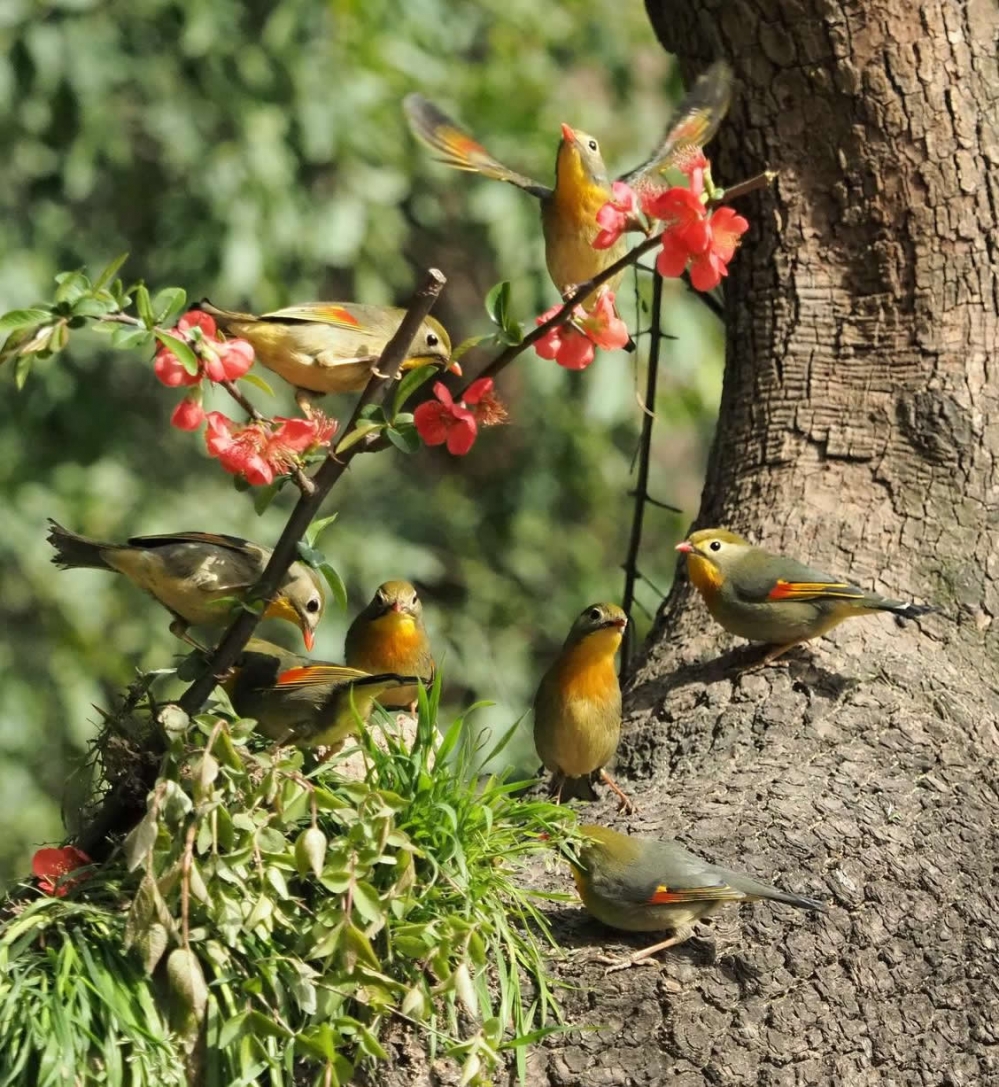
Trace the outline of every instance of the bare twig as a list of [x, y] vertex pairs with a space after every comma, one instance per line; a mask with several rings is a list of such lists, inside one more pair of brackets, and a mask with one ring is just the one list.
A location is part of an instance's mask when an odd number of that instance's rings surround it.
[[660, 329], [663, 279], [659, 274], [654, 273], [650, 320], [650, 340], [646, 394], [646, 403], [651, 409], [643, 414], [635, 490], [635, 503], [630, 538], [624, 566], [625, 578], [622, 607], [629, 619], [623, 639], [620, 670], [622, 677], [627, 670], [634, 641], [632, 614], [635, 598], [635, 585], [638, 574], [637, 564], [641, 542], [650, 462], [652, 433], [655, 417], [652, 409], [655, 403], [661, 342]]

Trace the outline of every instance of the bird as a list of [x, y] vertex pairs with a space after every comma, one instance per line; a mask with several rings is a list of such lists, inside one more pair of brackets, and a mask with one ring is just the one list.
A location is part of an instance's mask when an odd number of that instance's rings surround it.
[[[204, 298], [195, 307], [211, 316], [227, 336], [249, 340], [258, 361], [295, 387], [298, 405], [307, 415], [311, 414], [311, 394], [360, 392], [374, 374], [382, 352], [405, 316], [405, 311], [394, 307], [338, 302], [312, 302], [298, 304], [258, 316], [219, 308]], [[422, 323], [399, 372], [429, 364], [461, 375], [460, 364], [451, 360], [451, 343], [447, 332], [437, 320], [428, 316]]]
[[263, 639], [252, 638], [222, 683], [234, 708], [241, 716], [255, 719], [261, 732], [281, 745], [290, 742], [302, 747], [326, 747], [335, 750], [366, 721], [376, 700], [389, 690], [414, 684], [418, 677], [395, 674], [371, 674], [363, 670], [301, 656]]
[[633, 810], [635, 806], [604, 768], [616, 751], [620, 737], [622, 710], [621, 690], [613, 661], [628, 621], [622, 609], [613, 603], [597, 603], [585, 608], [573, 624], [558, 657], [541, 679], [534, 701], [534, 738], [537, 752], [545, 767], [552, 773], [551, 792], [557, 804], [565, 797], [595, 798], [591, 780], [598, 777], [617, 794], [622, 809]]
[[[270, 560], [271, 550], [238, 537], [197, 531], [134, 537], [121, 544], [95, 540], [72, 532], [50, 518], [48, 540], [56, 552], [51, 561], [60, 568], [89, 568], [119, 572], [163, 604], [174, 617], [170, 631], [201, 650], [201, 646], [188, 636], [187, 629], [191, 624], [219, 628], [231, 622], [234, 598], [245, 602]], [[290, 566], [262, 616], [287, 620], [300, 628], [307, 650], [313, 648], [315, 631], [324, 613], [325, 601], [319, 574], [298, 560]]]
[[[424, 624], [422, 603], [413, 584], [403, 580], [389, 580], [380, 585], [367, 605], [355, 618], [348, 629], [345, 645], [345, 659], [349, 666], [371, 672], [394, 672], [416, 676], [427, 685], [432, 683], [435, 672], [435, 665], [428, 635]], [[417, 698], [417, 687], [413, 686], [387, 692], [378, 699], [385, 708], [412, 708]]]
[[779, 890], [753, 878], [710, 863], [670, 839], [630, 836], [600, 825], [584, 824], [578, 828], [587, 840], [578, 850], [579, 863], [572, 865], [577, 890], [585, 908], [593, 917], [610, 927], [629, 932], [673, 931], [673, 936], [639, 951], [620, 962], [612, 962], [608, 973], [642, 963], [660, 951], [686, 941], [693, 933], [694, 924], [726, 903], [767, 899], [822, 913], [827, 908], [819, 901]]
[[[439, 155], [439, 161], [454, 168], [513, 184], [540, 200], [547, 269], [553, 282], [563, 296], [611, 266], [628, 252], [624, 237], [607, 249], [594, 249], [592, 243], [600, 229], [595, 219], [599, 209], [612, 198], [611, 182], [597, 140], [589, 134], [563, 123], [556, 161], [554, 188], [536, 181], [501, 164], [470, 133], [424, 96], [414, 92], [404, 99], [403, 105], [412, 133]], [[682, 154], [707, 143], [714, 135], [729, 105], [733, 72], [723, 60], [707, 69], [682, 101], [659, 146], [645, 163], [620, 178], [642, 194], [667, 187], [663, 176]], [[587, 310], [595, 306], [598, 294], [595, 290], [581, 302]], [[624, 269], [604, 285], [615, 291]]]
[[940, 610], [934, 605], [923, 605], [891, 599], [809, 567], [793, 559], [768, 552], [725, 528], [699, 529], [675, 547], [686, 556], [687, 572], [714, 619], [727, 631], [755, 642], [769, 643], [773, 647], [754, 668], [770, 664], [794, 646], [823, 635], [846, 619], [879, 611], [890, 612], [904, 618], [914, 618]]

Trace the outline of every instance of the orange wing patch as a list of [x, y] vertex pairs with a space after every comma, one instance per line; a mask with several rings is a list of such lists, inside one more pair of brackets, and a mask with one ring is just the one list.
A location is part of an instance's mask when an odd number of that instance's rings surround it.
[[664, 885], [659, 885], [652, 896], [647, 900], [647, 904], [664, 904], [699, 901], [732, 900], [742, 899], [746, 897], [744, 893], [727, 885], [685, 888], [672, 890]]
[[772, 600], [793, 599], [806, 599], [818, 597], [847, 598], [857, 598], [862, 592], [848, 583], [823, 583], [789, 582], [783, 579], [779, 579], [769, 593], [768, 598]]
[[297, 684], [314, 678], [314, 669], [308, 666], [299, 666], [281, 673], [276, 680], [277, 686]]

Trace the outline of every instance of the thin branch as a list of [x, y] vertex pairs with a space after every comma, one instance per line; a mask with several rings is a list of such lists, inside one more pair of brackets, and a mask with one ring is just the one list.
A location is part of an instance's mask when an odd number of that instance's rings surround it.
[[635, 490], [635, 503], [630, 538], [624, 566], [625, 578], [622, 607], [629, 619], [623, 641], [620, 670], [622, 677], [627, 669], [634, 640], [632, 614], [635, 598], [635, 585], [638, 575], [637, 564], [641, 542], [648, 482], [654, 414], [661, 343], [660, 330], [663, 283], [661, 275], [654, 274], [650, 319], [650, 342], [645, 400], [650, 410], [643, 415]]

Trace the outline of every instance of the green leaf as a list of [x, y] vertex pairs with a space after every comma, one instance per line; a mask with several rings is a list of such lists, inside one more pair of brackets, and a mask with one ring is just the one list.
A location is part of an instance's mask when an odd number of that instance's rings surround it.
[[15, 384], [18, 391], [22, 390], [33, 366], [34, 360], [36, 356], [33, 354], [26, 354], [18, 357], [15, 364]]
[[348, 601], [346, 587], [338, 572], [328, 561], [324, 561], [318, 567], [330, 588], [336, 603], [342, 610], [347, 611]]
[[484, 301], [486, 311], [491, 321], [502, 329], [506, 327], [509, 315], [511, 292], [511, 285], [509, 281], [502, 281], [489, 290]]
[[148, 290], [144, 284], [140, 283], [136, 289], [135, 298], [135, 302], [139, 318], [147, 328], [152, 329], [156, 323], [152, 309], [150, 296]]
[[416, 452], [420, 447], [421, 443], [420, 438], [415, 426], [411, 424], [397, 424], [396, 426], [387, 428], [385, 433], [389, 440], [395, 447], [408, 454]]
[[355, 427], [335, 448], [335, 452], [339, 454], [344, 452], [365, 438], [370, 434], [378, 431], [384, 429], [386, 424], [382, 423], [364, 422], [359, 422]]
[[267, 381], [252, 371], [243, 375], [239, 380], [243, 381], [253, 386], [268, 395], [273, 397], [274, 393]]
[[391, 415], [393, 420], [411, 395], [435, 374], [437, 367], [430, 365], [413, 368], [404, 374], [399, 383], [394, 397]]
[[72, 306], [73, 317], [100, 317], [113, 312], [117, 309], [116, 303], [109, 298], [103, 300], [92, 296], [84, 296]]
[[316, 542], [323, 531], [337, 519], [339, 513], [335, 513], [330, 516], [313, 521], [307, 528], [304, 536], [306, 543], [310, 546], [315, 546]]
[[125, 252], [116, 258], [108, 265], [101, 272], [93, 285], [93, 290], [96, 292], [107, 286], [113, 279], [128, 258], [129, 253]]
[[145, 862], [146, 858], [155, 846], [159, 828], [159, 820], [156, 812], [151, 809], [127, 836], [123, 844], [123, 850], [129, 872], [133, 871]]
[[117, 349], [147, 348], [154, 343], [153, 335], [148, 329], [119, 326], [114, 328], [111, 334], [111, 346]]
[[199, 371], [199, 363], [194, 353], [187, 343], [157, 327], [155, 331], [156, 338], [175, 354], [183, 367], [189, 374], [196, 375]]
[[59, 308], [70, 307], [85, 295], [91, 292], [92, 288], [88, 278], [83, 272], [76, 271], [61, 273], [54, 278], [58, 286], [54, 296], [54, 300]]
[[253, 505], [255, 513], [260, 516], [266, 511], [284, 484], [286, 477], [281, 477], [268, 484], [255, 488], [253, 495]]
[[160, 290], [152, 301], [151, 305], [155, 324], [173, 325], [185, 309], [187, 295], [185, 290], [179, 287], [168, 287]]
[[377, 893], [371, 885], [365, 881], [358, 881], [353, 888], [352, 901], [359, 914], [369, 923], [376, 923], [380, 926], [385, 922], [385, 914]]
[[19, 329], [30, 328], [49, 321], [53, 318], [52, 310], [39, 308], [25, 308], [27, 309], [12, 310], [0, 316], [0, 336], [4, 337], [12, 331]]

